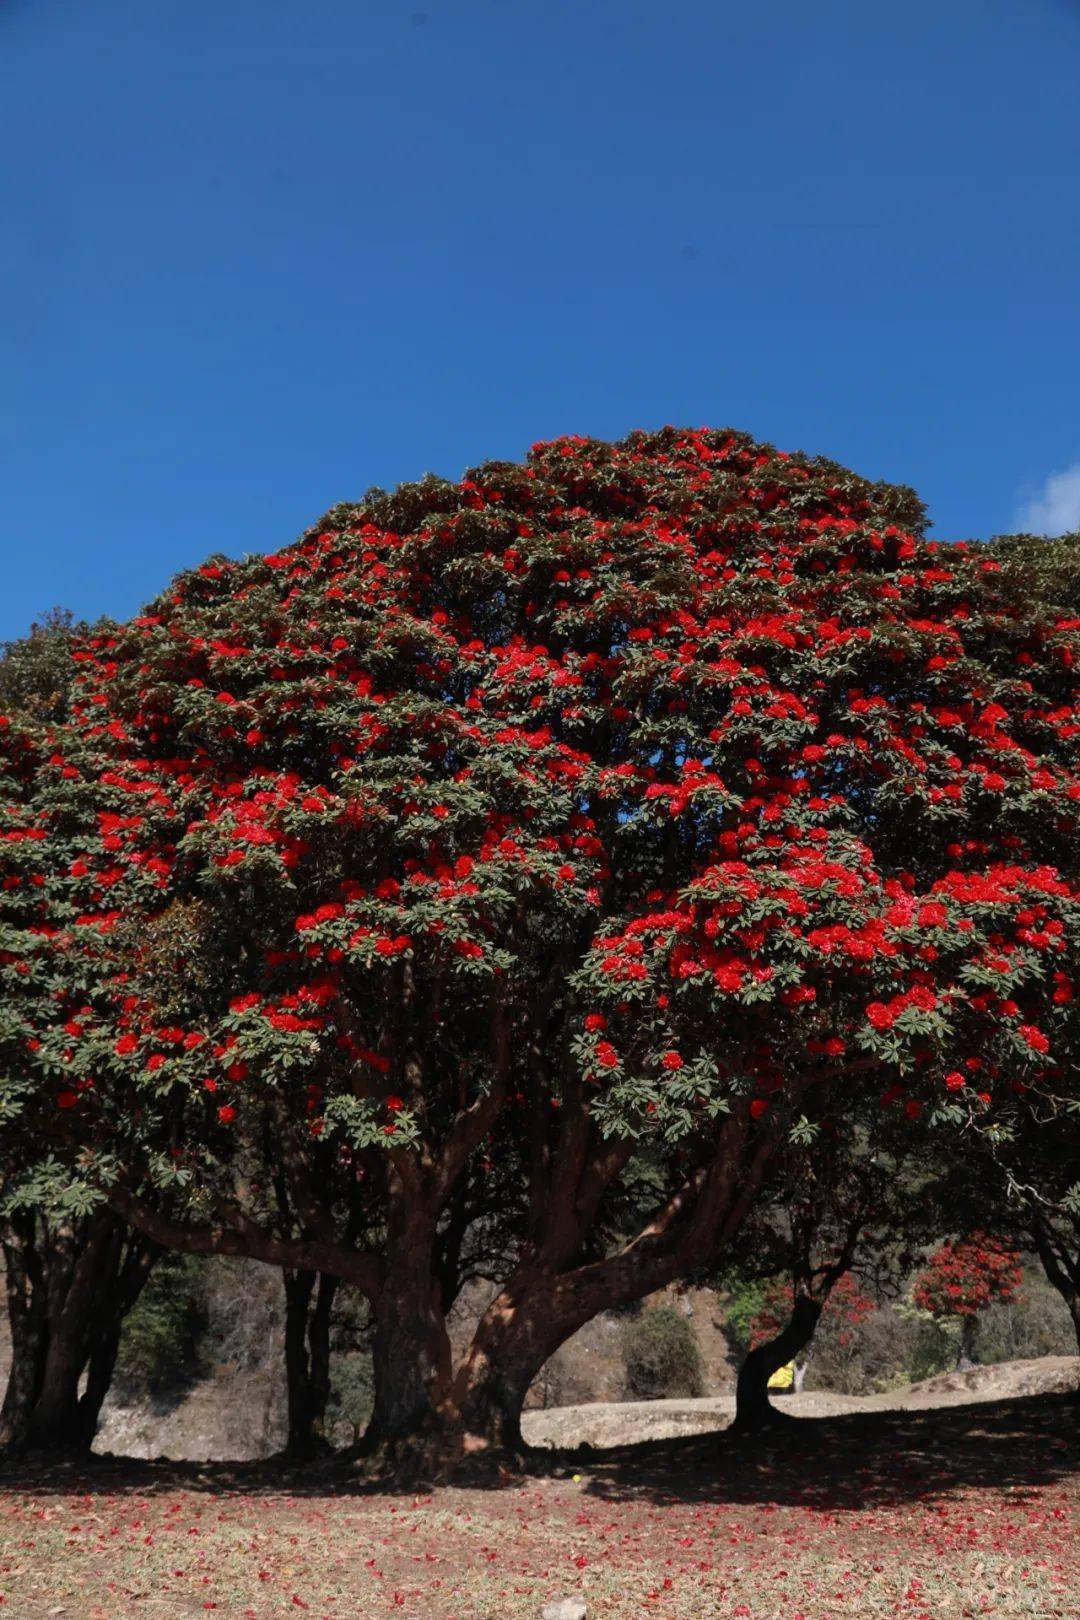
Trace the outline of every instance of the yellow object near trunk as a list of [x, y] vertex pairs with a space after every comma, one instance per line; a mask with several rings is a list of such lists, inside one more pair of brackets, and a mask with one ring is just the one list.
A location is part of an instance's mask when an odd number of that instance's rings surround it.
[[768, 1381], [768, 1389], [773, 1390], [787, 1390], [792, 1387], [794, 1380], [794, 1361], [790, 1361], [774, 1373]]

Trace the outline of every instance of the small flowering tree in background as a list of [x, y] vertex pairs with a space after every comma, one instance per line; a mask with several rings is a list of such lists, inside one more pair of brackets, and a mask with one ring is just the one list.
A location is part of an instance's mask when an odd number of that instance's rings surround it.
[[[42, 951], [29, 1018], [10, 1032], [11, 1058], [50, 1141], [138, 1232], [179, 1249], [236, 1253], [347, 1279], [365, 1295], [375, 1322], [372, 1445], [387, 1455], [514, 1442], [524, 1393], [549, 1354], [597, 1311], [626, 1304], [722, 1258], [746, 1223], [784, 1145], [875, 1109], [908, 1132], [983, 1132], [1001, 1101], [1069, 1087], [1070, 1008], [1051, 999], [1055, 973], [1074, 974], [1080, 918], [1072, 867], [1077, 825], [1075, 619], [980, 548], [927, 542], [916, 496], [725, 430], [665, 430], [610, 444], [574, 438], [536, 446], [524, 464], [488, 463], [454, 485], [434, 478], [334, 510], [293, 548], [235, 563], [220, 557], [179, 578], [137, 620], [84, 641], [71, 723], [53, 726], [0, 871], [0, 907]], [[446, 1327], [448, 1258], [500, 1172], [508, 1177], [497, 1293], [456, 1365]], [[616, 1246], [596, 1241], [642, 1148], [662, 1167], [655, 1202]], [[28, 959], [16, 941], [6, 968], [24, 986]]]
[[1024, 1276], [1019, 1254], [1000, 1239], [981, 1232], [975, 1232], [965, 1237], [944, 1242], [930, 1256], [926, 1268], [916, 1279], [912, 1288], [912, 1301], [918, 1308], [927, 1312], [938, 1322], [958, 1324], [960, 1329], [957, 1356], [958, 1365], [974, 1360], [977, 1321], [979, 1314], [993, 1303], [1009, 1303], [1017, 1297]]
[[[939, 1172], [933, 1191], [939, 1230], [994, 1230], [1005, 1246], [1037, 1255], [1047, 1280], [1060, 1296], [1068, 1312], [1080, 1347], [1080, 1107], [1069, 1084], [1042, 1085], [1035, 1096], [1019, 1087], [996, 1106], [990, 1128], [959, 1143], [946, 1168]], [[1074, 984], [1066, 972], [1054, 974], [1050, 998], [1067, 1010], [1075, 1004]]]

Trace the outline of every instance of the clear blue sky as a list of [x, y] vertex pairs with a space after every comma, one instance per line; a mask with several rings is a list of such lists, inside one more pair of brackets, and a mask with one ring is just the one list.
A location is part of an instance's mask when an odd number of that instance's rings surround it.
[[940, 534], [984, 536], [1007, 529], [1054, 473], [1061, 510], [1080, 446], [1080, 0], [739, 0], [128, 0], [0, 0], [0, 549], [0, 636], [18, 634], [48, 605], [127, 615], [181, 568], [213, 552], [277, 549], [334, 502], [432, 470], [449, 475], [565, 431], [610, 436], [668, 421], [735, 426], [919, 488]]

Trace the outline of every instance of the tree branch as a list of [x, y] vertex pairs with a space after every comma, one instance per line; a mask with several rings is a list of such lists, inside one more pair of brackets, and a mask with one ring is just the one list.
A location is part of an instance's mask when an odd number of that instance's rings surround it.
[[376, 1257], [321, 1240], [285, 1240], [265, 1231], [233, 1205], [221, 1207], [222, 1224], [193, 1225], [171, 1219], [119, 1187], [108, 1191], [109, 1206], [140, 1232], [162, 1246], [191, 1254], [244, 1256], [277, 1266], [326, 1272], [356, 1285], [370, 1301], [378, 1297], [383, 1283], [383, 1265]]

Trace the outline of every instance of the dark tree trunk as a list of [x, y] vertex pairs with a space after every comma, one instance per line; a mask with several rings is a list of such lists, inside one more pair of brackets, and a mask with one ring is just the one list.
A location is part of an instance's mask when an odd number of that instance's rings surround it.
[[[1080, 1287], [1073, 1281], [1074, 1275], [1080, 1274], [1080, 1263], [1074, 1263], [1066, 1270], [1060, 1267], [1056, 1280], [1052, 1278], [1069, 1312], [1077, 1341], [1077, 1351], [1080, 1356]], [[1074, 1393], [1074, 1398], [1080, 1403], [1080, 1382]]]
[[283, 1275], [286, 1299], [285, 1350], [288, 1411], [287, 1453], [297, 1458], [310, 1458], [325, 1444], [325, 1417], [330, 1385], [330, 1314], [337, 1283], [336, 1278], [306, 1270], [284, 1270]]
[[758, 1432], [776, 1422], [780, 1415], [769, 1401], [768, 1386], [770, 1378], [803, 1350], [812, 1340], [822, 1309], [822, 1303], [805, 1293], [799, 1293], [796, 1298], [791, 1317], [783, 1330], [772, 1339], [748, 1352], [739, 1371], [736, 1392], [736, 1413], [732, 1428], [734, 1432], [747, 1433]]
[[330, 1338], [331, 1312], [338, 1285], [338, 1279], [321, 1273], [308, 1328], [309, 1358], [309, 1376], [314, 1429], [318, 1444], [325, 1444], [325, 1421], [330, 1392]]
[[440, 1282], [425, 1269], [409, 1277], [396, 1267], [374, 1306], [375, 1322], [372, 1346], [375, 1397], [371, 1419], [364, 1438], [364, 1450], [374, 1461], [424, 1469], [440, 1462], [453, 1447], [456, 1424], [450, 1401], [451, 1348], [443, 1313]]
[[92, 1286], [94, 1324], [88, 1337], [84, 1387], [77, 1406], [77, 1443], [85, 1450], [91, 1449], [97, 1430], [102, 1406], [111, 1386], [119, 1349], [124, 1320], [137, 1301], [161, 1250], [157, 1246], [136, 1233], [114, 1222], [102, 1269]]
[[78, 1402], [76, 1416], [78, 1443], [81, 1449], [90, 1450], [97, 1431], [101, 1409], [112, 1382], [120, 1342], [121, 1320], [117, 1319], [96, 1337], [87, 1362], [85, 1384]]
[[[1071, 1273], [1062, 1269], [1058, 1271], [1057, 1278], [1050, 1278], [1062, 1298], [1069, 1314], [1077, 1340], [1077, 1351], [1080, 1356], [1080, 1286], [1073, 1283]], [[1078, 1385], [1076, 1394], [1080, 1400], [1080, 1385]], [[1080, 1272], [1080, 1265], [1075, 1268]]]
[[63, 1450], [85, 1450], [93, 1437], [85, 1433], [85, 1419], [79, 1416], [80, 1383], [101, 1331], [111, 1325], [111, 1275], [119, 1261], [119, 1234], [111, 1217], [95, 1217], [84, 1233], [62, 1232], [48, 1268], [47, 1307], [48, 1341], [41, 1387], [25, 1437], [27, 1446]]
[[[1077, 1338], [1078, 1352], [1080, 1352], [1080, 1244], [1077, 1240], [1080, 1235], [1074, 1216], [1073, 1230], [1074, 1236], [1072, 1244], [1040, 1218], [1032, 1223], [1032, 1233], [1046, 1277], [1062, 1298], [1069, 1312]], [[1076, 1392], [1080, 1399], [1080, 1387]]]
[[39, 1216], [31, 1216], [29, 1226], [5, 1240], [13, 1356], [0, 1435], [3, 1443], [20, 1448], [80, 1452], [90, 1449], [115, 1363], [122, 1321], [144, 1284], [156, 1251], [145, 1240], [126, 1233], [113, 1216], [104, 1214], [73, 1225], [54, 1227]]
[[0, 1448], [20, 1444], [28, 1430], [41, 1387], [48, 1341], [44, 1290], [39, 1256], [34, 1243], [34, 1220], [32, 1215], [21, 1214], [8, 1220], [3, 1239], [5, 1277], [11, 1344], [11, 1364], [0, 1416]]
[[79, 1414], [79, 1388], [87, 1357], [82, 1335], [67, 1323], [50, 1330], [45, 1373], [39, 1398], [35, 1404], [24, 1439], [26, 1448], [77, 1452], [87, 1450], [88, 1443]]
[[11, 1346], [12, 1359], [0, 1415], [0, 1450], [19, 1446], [27, 1434], [39, 1391], [46, 1339], [42, 1320], [23, 1317], [17, 1325], [12, 1321]]
[[957, 1348], [957, 1370], [963, 1370], [974, 1366], [976, 1362], [976, 1345], [977, 1321], [975, 1315], [964, 1315], [961, 1319], [960, 1335]]
[[310, 1413], [306, 1341], [308, 1308], [315, 1281], [315, 1273], [306, 1270], [296, 1271], [283, 1270], [285, 1296], [285, 1355], [287, 1402], [287, 1453], [299, 1456], [309, 1455], [314, 1448]]

